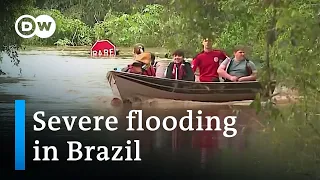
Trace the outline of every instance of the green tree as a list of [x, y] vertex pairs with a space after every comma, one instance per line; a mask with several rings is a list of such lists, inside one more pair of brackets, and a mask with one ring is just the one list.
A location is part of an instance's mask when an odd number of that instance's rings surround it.
[[[2, 60], [2, 53], [4, 52], [8, 54], [11, 58], [11, 61], [17, 66], [20, 62], [18, 58], [17, 50], [21, 47], [22, 39], [22, 38], [17, 35], [15, 31], [15, 22], [18, 17], [26, 13], [33, 5], [34, 1], [32, 0], [19, 0], [13, 1], [5, 0], [1, 2], [0, 11], [0, 52], [1, 50], [0, 59], [0, 63]], [[0, 75], [6, 73], [2, 71], [0, 65]]]

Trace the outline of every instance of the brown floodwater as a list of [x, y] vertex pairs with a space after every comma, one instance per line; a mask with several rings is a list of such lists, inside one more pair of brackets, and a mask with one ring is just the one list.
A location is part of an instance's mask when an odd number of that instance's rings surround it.
[[[38, 53], [21, 55], [19, 67], [12, 66], [9, 58], [5, 56], [1, 65], [2, 70], [8, 74], [0, 78], [0, 103], [1, 131], [5, 136], [13, 132], [13, 126], [14, 99], [26, 99], [27, 114], [31, 115], [38, 110], [45, 110], [48, 114], [71, 115], [82, 113], [88, 115], [116, 115], [120, 119], [118, 132], [103, 132], [103, 134], [75, 135], [78, 131], [72, 134], [63, 128], [60, 132], [54, 135], [58, 137], [80, 136], [89, 142], [118, 143], [129, 138], [141, 140], [141, 158], [145, 157], [151, 161], [154, 156], [161, 156], [165, 162], [163, 166], [174, 171], [174, 162], [179, 162], [181, 166], [188, 166], [192, 169], [201, 169], [208, 173], [215, 172], [221, 172], [237, 174], [241, 177], [241, 173], [258, 174], [254, 177], [264, 177], [266, 173], [272, 174], [276, 177], [289, 174], [298, 177], [294, 172], [288, 172], [287, 161], [279, 159], [280, 155], [274, 154], [267, 149], [273, 144], [265, 140], [263, 147], [258, 133], [263, 130], [264, 126], [254, 109], [249, 107], [250, 101], [223, 103], [206, 103], [153, 99], [130, 106], [111, 107], [110, 103], [113, 97], [112, 92], [107, 82], [106, 77], [107, 72], [117, 67], [124, 67], [132, 60], [119, 58], [109, 59], [94, 59], [86, 57], [60, 56], [54, 53], [44, 54]], [[222, 130], [205, 132], [175, 130], [168, 132], [161, 127], [156, 131], [124, 132], [128, 124], [125, 117], [131, 109], [143, 109], [143, 117], [158, 116], [160, 120], [167, 116], [173, 116], [178, 119], [188, 114], [186, 110], [192, 110], [195, 114], [200, 108], [203, 118], [205, 115], [219, 117]], [[234, 126], [237, 130], [237, 135], [231, 139], [223, 136], [224, 124], [224, 118], [231, 115], [237, 116], [237, 120]], [[193, 121], [192, 125], [196, 126], [198, 122]], [[252, 172], [251, 168], [256, 168], [256, 172]], [[147, 118], [142, 119], [144, 125]], [[27, 119], [31, 125], [32, 119]], [[204, 120], [203, 127], [207, 127]], [[137, 120], [133, 123], [137, 126]], [[260, 142], [257, 146], [254, 142]], [[153, 121], [152, 126], [155, 126]]]

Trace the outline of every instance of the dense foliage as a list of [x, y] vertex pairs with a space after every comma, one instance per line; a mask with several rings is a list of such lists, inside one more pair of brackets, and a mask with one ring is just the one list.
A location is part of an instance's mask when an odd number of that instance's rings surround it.
[[[5, 1], [1, 2], [0, 9], [0, 52], [4, 52], [7, 53], [11, 58], [11, 60], [15, 66], [19, 64], [19, 59], [17, 58], [17, 54], [16, 50], [20, 47], [22, 41], [19, 37], [15, 32], [14, 21], [21, 15], [19, 14], [24, 14], [28, 11], [31, 6], [31, 0], [18, 0], [14, 1], [4, 0]], [[0, 68], [0, 75], [5, 74], [1, 69], [1, 65]], [[2, 54], [0, 54], [0, 65], [2, 61]]]
[[[298, 103], [285, 110], [276, 108], [272, 105], [272, 101], [266, 106], [262, 106], [258, 100], [252, 104], [257, 110], [269, 115], [264, 123], [266, 129], [275, 132], [269, 136], [276, 146], [274, 147], [275, 151], [280, 151], [282, 146], [291, 143], [300, 147], [299, 153], [292, 156], [308, 159], [301, 163], [301, 167], [308, 167], [303, 162], [313, 163], [313, 169], [319, 168], [320, 156], [320, 125], [319, 120], [320, 108], [320, 35], [320, 5], [319, 0], [215, 0], [196, 1], [192, 0], [147, 0], [137, 3], [127, 0], [112, 1], [108, 0], [65, 0], [53, 1], [36, 1], [33, 8], [29, 10], [29, 14], [35, 15], [40, 14], [49, 14], [54, 18], [57, 24], [55, 35], [48, 39], [42, 39], [34, 38], [22, 41], [27, 45], [38, 45], [47, 46], [58, 45], [62, 46], [67, 45], [75, 46], [90, 45], [98, 39], [109, 39], [119, 46], [131, 46], [138, 42], [144, 43], [147, 47], [164, 47], [171, 51], [177, 48], [184, 48], [190, 57], [201, 50], [201, 36], [212, 36], [216, 47], [226, 50], [228, 54], [232, 56], [232, 49], [234, 45], [240, 44], [247, 45], [250, 59], [257, 63], [261, 63], [260, 76], [261, 81], [268, 85], [271, 79], [275, 79], [278, 84], [297, 90], [301, 98]], [[2, 11], [0, 25], [0, 50], [9, 52], [11, 45], [20, 45], [21, 41], [14, 32], [13, 22], [15, 17], [25, 11], [26, 4], [10, 4]], [[279, 142], [284, 133], [277, 133], [278, 128], [283, 130], [286, 135], [292, 138], [294, 142]], [[31, 2], [23, 1], [25, 3], [31, 5]]]

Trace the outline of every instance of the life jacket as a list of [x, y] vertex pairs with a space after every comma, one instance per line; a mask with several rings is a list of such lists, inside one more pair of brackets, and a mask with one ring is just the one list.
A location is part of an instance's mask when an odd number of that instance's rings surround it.
[[146, 69], [141, 69], [143, 70], [142, 75], [152, 76], [156, 76], [156, 71], [154, 67], [152, 66], [151, 66]]
[[[154, 68], [151, 66], [146, 69], [142, 68], [142, 73], [138, 73], [142, 75], [152, 76], [156, 76], [156, 72]], [[128, 65], [127, 67], [122, 69], [122, 72], [131, 72], [132, 66], [133, 65]]]
[[[245, 59], [246, 63], [246, 70], [248, 75], [251, 75], [252, 74], [252, 70], [250, 66], [247, 64], [251, 61], [247, 59]], [[230, 72], [230, 68], [232, 63], [234, 60], [234, 58], [233, 58], [229, 59], [229, 60], [226, 67], [226, 72], [229, 73]]]
[[188, 77], [189, 77], [186, 70], [186, 66], [189, 66], [191, 69], [191, 64], [188, 62], [184, 61], [180, 63], [178, 63], [170, 62], [166, 70], [166, 72], [167, 74], [165, 75], [167, 78], [179, 80], [183, 80]]
[[172, 69], [172, 77], [170, 78], [175, 79], [178, 80], [176, 79], [182, 80], [186, 73], [185, 68], [185, 64], [183, 63], [173, 63], [172, 66], [173, 66]]

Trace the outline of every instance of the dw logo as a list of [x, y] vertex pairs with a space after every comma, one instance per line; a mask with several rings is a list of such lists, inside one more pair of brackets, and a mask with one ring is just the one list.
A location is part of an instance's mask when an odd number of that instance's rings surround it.
[[[35, 35], [41, 38], [47, 38], [51, 37], [54, 33], [56, 29], [56, 24], [53, 18], [47, 15], [41, 15], [35, 18], [33, 16], [29, 15], [22, 15], [16, 20], [15, 25], [15, 30], [18, 35], [23, 38], [30, 38], [34, 36]], [[19, 28], [19, 27], [21, 27], [21, 32]], [[25, 19], [27, 20], [22, 20]]]

